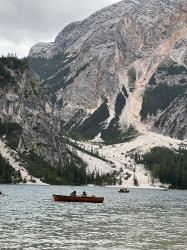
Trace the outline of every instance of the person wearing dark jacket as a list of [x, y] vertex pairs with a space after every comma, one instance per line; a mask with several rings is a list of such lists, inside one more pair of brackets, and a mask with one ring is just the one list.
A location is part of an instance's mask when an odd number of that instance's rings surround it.
[[72, 196], [76, 196], [76, 191], [74, 191], [69, 195]]
[[87, 196], [87, 193], [84, 191], [82, 195], [83, 196]]

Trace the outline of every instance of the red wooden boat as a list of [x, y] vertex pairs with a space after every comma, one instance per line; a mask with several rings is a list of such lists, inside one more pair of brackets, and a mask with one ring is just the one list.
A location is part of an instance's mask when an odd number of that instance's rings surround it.
[[87, 196], [73, 196], [57, 195], [53, 194], [54, 201], [63, 202], [82, 202], [97, 203], [103, 203], [104, 199], [104, 197]]
[[122, 193], [129, 193], [129, 189], [128, 191], [125, 187], [125, 189], [123, 188], [121, 189], [117, 192]]

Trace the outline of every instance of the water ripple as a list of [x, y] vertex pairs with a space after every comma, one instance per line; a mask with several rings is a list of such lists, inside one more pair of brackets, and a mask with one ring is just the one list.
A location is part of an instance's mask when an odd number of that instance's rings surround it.
[[[174, 190], [166, 192], [162, 192], [159, 190], [131, 189], [129, 194], [119, 194], [116, 188], [92, 187], [44, 186], [12, 185], [1, 185], [0, 188], [6, 195], [0, 197], [0, 232], [1, 236], [0, 249], [4, 250], [21, 249], [33, 250], [38, 249], [46, 250], [57, 249], [79, 249], [83, 250], [90, 249], [107, 249], [112, 250], [125, 249], [160, 250], [169, 249], [177, 250], [185, 249], [187, 237], [186, 221], [187, 215], [186, 209], [187, 201], [187, 192]], [[80, 193], [85, 190], [90, 194], [94, 194], [105, 197], [104, 204], [74, 203], [56, 203], [52, 201], [52, 194], [68, 194], [75, 190]]]

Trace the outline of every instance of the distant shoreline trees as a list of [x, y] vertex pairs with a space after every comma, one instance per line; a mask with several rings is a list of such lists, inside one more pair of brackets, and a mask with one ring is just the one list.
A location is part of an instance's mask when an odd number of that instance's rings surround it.
[[153, 184], [154, 183], [154, 179], [159, 179], [161, 183], [168, 184], [170, 185], [170, 188], [179, 189], [187, 189], [187, 150], [181, 149], [178, 150], [178, 152], [173, 152], [172, 150], [165, 148], [155, 147], [149, 152], [141, 156], [141, 160], [139, 157], [135, 157], [135, 162], [144, 164], [145, 168], [151, 171]]

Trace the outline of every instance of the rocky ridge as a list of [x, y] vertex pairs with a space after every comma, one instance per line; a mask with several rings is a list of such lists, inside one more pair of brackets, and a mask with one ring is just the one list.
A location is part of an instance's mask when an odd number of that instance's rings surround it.
[[[64, 148], [64, 144], [58, 136], [59, 130], [59, 124], [53, 114], [52, 105], [46, 88], [42, 86], [37, 75], [26, 66], [24, 64], [24, 68], [14, 67], [21, 61], [15, 58], [1, 58], [0, 61], [1, 66], [0, 75], [1, 80], [0, 85], [0, 119], [2, 126], [12, 127], [12, 129], [11, 136], [7, 134], [7, 130], [2, 134], [4, 142], [8, 142], [12, 147], [15, 150], [20, 153], [32, 151], [36, 154], [41, 157], [47, 162], [49, 162], [52, 166], [56, 166], [59, 162], [63, 162], [62, 155]], [[5, 72], [3, 77], [2, 72]]]

